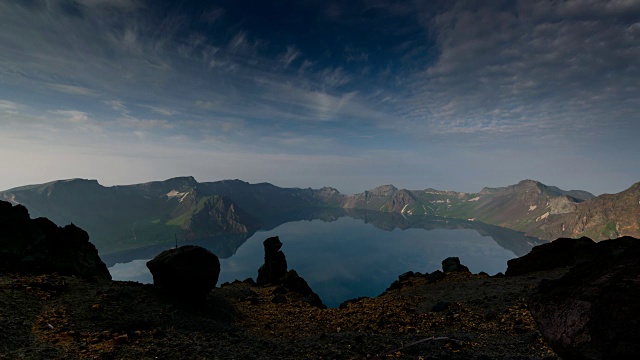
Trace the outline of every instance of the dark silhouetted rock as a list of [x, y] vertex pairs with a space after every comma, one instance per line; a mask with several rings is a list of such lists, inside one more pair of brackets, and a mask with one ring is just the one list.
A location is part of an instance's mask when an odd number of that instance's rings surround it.
[[242, 281], [242, 283], [248, 284], [251, 285], [256, 285], [256, 282], [252, 279], [254, 278], [249, 277]]
[[411, 279], [415, 278], [424, 277], [428, 277], [429, 275], [428, 273], [424, 275], [418, 272], [419, 273], [414, 273], [413, 271], [409, 271], [402, 274], [398, 277], [398, 280], [394, 281], [385, 291], [397, 290], [400, 289], [405, 286], [405, 285], [410, 283]]
[[449, 257], [442, 261], [442, 265], [443, 271], [444, 273], [453, 272], [470, 272], [468, 268], [460, 263], [460, 261], [458, 257]]
[[305, 280], [297, 274], [296, 270], [291, 270], [287, 271], [287, 265], [284, 253], [280, 250], [283, 244], [277, 236], [266, 239], [263, 243], [265, 252], [265, 262], [258, 271], [257, 285], [279, 285], [273, 292], [276, 296], [280, 296], [275, 302], [279, 304], [285, 294], [290, 292], [294, 292], [302, 296], [304, 301], [318, 308], [326, 308], [317, 294], [313, 291]]
[[287, 274], [287, 262], [284, 253], [280, 250], [283, 244], [277, 236], [266, 239], [263, 243], [265, 252], [264, 259], [264, 263], [258, 271], [258, 275], [256, 283], [260, 285], [272, 284], [276, 283]]
[[531, 298], [530, 308], [542, 334], [557, 354], [566, 359], [626, 359], [635, 358], [640, 352], [640, 306], [638, 302], [640, 292], [640, 240], [627, 238], [618, 240], [611, 240], [601, 248], [618, 249], [612, 254], [602, 255], [599, 259], [575, 265], [562, 279], [543, 281]]
[[425, 275], [427, 279], [428, 283], [433, 283], [445, 278], [445, 274], [441, 271], [439, 270], [437, 270], [429, 274], [428, 273]]
[[393, 282], [385, 291], [386, 292], [394, 290], [398, 290], [402, 288], [404, 286], [402, 282], [403, 281], [397, 280]]
[[20, 205], [13, 206], [7, 202], [0, 201], [0, 271], [13, 271], [35, 273], [49, 273], [56, 272], [66, 275], [76, 275], [86, 278], [112, 279], [105, 264], [101, 260], [95, 247], [89, 240], [88, 233], [72, 224], [62, 228], [45, 218], [31, 219], [27, 210], [24, 206]]
[[[595, 259], [601, 255], [599, 247], [595, 242], [585, 236], [579, 239], [561, 238], [549, 243], [537, 246], [532, 249], [530, 253], [524, 256], [514, 259], [508, 261], [508, 267], [505, 275], [510, 276], [515, 276], [529, 273], [537, 271], [549, 270], [557, 268], [573, 266], [578, 263]], [[606, 249], [605, 254], [610, 253]]]
[[402, 282], [408, 280], [416, 275], [413, 271], [409, 271], [402, 274], [398, 277], [398, 280]]
[[289, 270], [279, 283], [288, 291], [297, 293], [303, 296], [303, 300], [313, 306], [320, 308], [326, 308], [326, 305], [323, 304], [319, 296], [312, 290], [308, 284], [303, 278], [299, 276], [295, 270]]
[[218, 257], [205, 248], [190, 245], [164, 251], [151, 260], [147, 262], [147, 266], [153, 276], [154, 284], [163, 292], [174, 299], [189, 303], [200, 303], [204, 302], [208, 293], [216, 286], [220, 271], [220, 263]]

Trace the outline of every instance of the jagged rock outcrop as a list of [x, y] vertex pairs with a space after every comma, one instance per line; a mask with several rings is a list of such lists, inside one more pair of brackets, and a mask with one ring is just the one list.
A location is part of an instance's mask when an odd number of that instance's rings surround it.
[[263, 242], [265, 254], [264, 257], [264, 263], [258, 270], [257, 284], [259, 285], [274, 284], [281, 280], [287, 273], [287, 265], [286, 258], [283, 252], [280, 250], [283, 244], [277, 236], [275, 237], [270, 237]]
[[442, 261], [442, 268], [444, 273], [455, 272], [470, 272], [470, 271], [467, 266], [461, 264], [459, 258], [457, 257], [449, 257]]
[[605, 241], [598, 244], [603, 253], [598, 259], [578, 264], [560, 279], [541, 283], [530, 302], [530, 308], [542, 334], [554, 350], [562, 357], [568, 359], [634, 359], [640, 352], [640, 307], [637, 300], [640, 295], [640, 239], [627, 238]]
[[256, 284], [260, 286], [267, 285], [276, 285], [273, 302], [278, 303], [283, 303], [287, 301], [286, 294], [290, 292], [295, 293], [302, 296], [302, 300], [313, 306], [320, 308], [326, 308], [319, 296], [315, 293], [304, 279], [298, 275], [295, 270], [288, 270], [285, 256], [281, 249], [283, 245], [278, 236], [268, 238], [263, 242], [265, 254], [264, 258], [265, 262], [259, 269]]
[[206, 249], [198, 246], [190, 245], [164, 251], [148, 262], [147, 266], [153, 276], [155, 286], [170, 297], [183, 302], [196, 304], [204, 302], [208, 293], [216, 286], [220, 271], [220, 263], [218, 257]]
[[63, 227], [59, 227], [46, 218], [31, 219], [28, 210], [22, 205], [13, 206], [11, 203], [0, 201], [0, 271], [13, 271], [35, 273], [49, 273], [56, 272], [67, 275], [76, 275], [87, 278], [112, 279], [106, 266], [101, 260], [95, 247], [89, 240], [88, 233], [72, 224]]
[[323, 309], [327, 306], [323, 304], [321, 299], [311, 288], [308, 284], [303, 278], [299, 276], [295, 270], [289, 270], [279, 283], [280, 283], [282, 288], [288, 292], [293, 292], [302, 295], [304, 301], [311, 305]]
[[529, 254], [518, 258], [512, 259], [507, 262], [508, 266], [505, 275], [510, 276], [516, 276], [536, 271], [540, 271], [563, 267], [573, 266], [579, 263], [595, 259], [601, 255], [603, 250], [592, 240], [586, 237], [578, 239], [561, 238], [549, 243], [534, 247]]

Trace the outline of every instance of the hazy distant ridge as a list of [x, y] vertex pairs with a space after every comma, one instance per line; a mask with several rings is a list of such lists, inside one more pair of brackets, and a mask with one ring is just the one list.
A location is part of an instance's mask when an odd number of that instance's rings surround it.
[[33, 217], [46, 216], [61, 226], [72, 222], [86, 229], [99, 247], [106, 244], [113, 250], [129, 248], [170, 241], [175, 237], [195, 239], [220, 234], [248, 234], [285, 215], [307, 209], [322, 208], [345, 208], [397, 213], [404, 217], [425, 216], [440, 216], [490, 224], [524, 232], [528, 235], [550, 240], [560, 237], [576, 237], [585, 235], [597, 240], [626, 236], [640, 237], [640, 183], [618, 194], [595, 196], [585, 191], [575, 190], [567, 191], [532, 180], [524, 180], [514, 185], [497, 188], [485, 188], [476, 194], [431, 189], [419, 190], [398, 189], [392, 185], [383, 185], [355, 195], [345, 195], [330, 187], [318, 189], [283, 188], [267, 183], [252, 184], [239, 180], [228, 180], [198, 183], [193, 177], [178, 177], [166, 180], [131, 185], [104, 187], [95, 180], [74, 179], [24, 186], [0, 192], [0, 199], [26, 205]]

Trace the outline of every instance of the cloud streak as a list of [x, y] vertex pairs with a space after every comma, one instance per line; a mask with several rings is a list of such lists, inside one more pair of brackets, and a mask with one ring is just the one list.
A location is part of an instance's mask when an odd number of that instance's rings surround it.
[[592, 137], [597, 132], [611, 130], [611, 125], [624, 126], [636, 121], [626, 112], [631, 108], [640, 109], [638, 101], [640, 74], [634, 60], [640, 56], [639, 38], [635, 31], [632, 14], [640, 15], [638, 8], [631, 2], [612, 2], [608, 3], [585, 1], [551, 2], [527, 1], [504, 7], [497, 4], [481, 6], [459, 1], [445, 12], [424, 17], [425, 26], [429, 26], [435, 35], [440, 52], [437, 62], [413, 78], [411, 86], [415, 95], [410, 98], [405, 115], [409, 119], [425, 125], [425, 130], [436, 134], [470, 132], [527, 136], [556, 135], [569, 138]]

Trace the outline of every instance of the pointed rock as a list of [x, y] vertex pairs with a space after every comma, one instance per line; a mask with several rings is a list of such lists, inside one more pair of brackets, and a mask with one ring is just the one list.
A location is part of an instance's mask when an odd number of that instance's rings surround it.
[[284, 253], [280, 250], [283, 244], [277, 236], [266, 239], [263, 243], [265, 254], [264, 259], [264, 263], [258, 271], [257, 284], [260, 285], [272, 284], [276, 283], [287, 274], [287, 262]]

